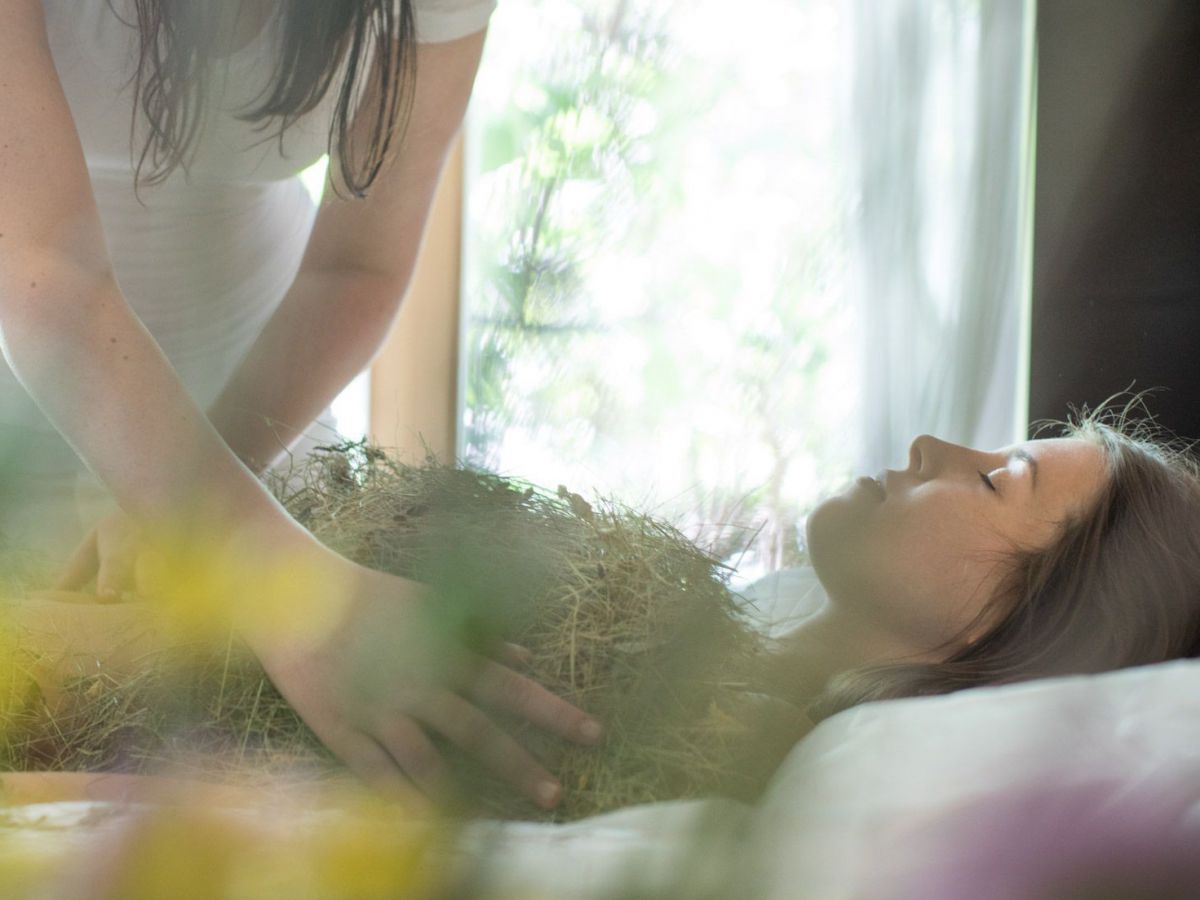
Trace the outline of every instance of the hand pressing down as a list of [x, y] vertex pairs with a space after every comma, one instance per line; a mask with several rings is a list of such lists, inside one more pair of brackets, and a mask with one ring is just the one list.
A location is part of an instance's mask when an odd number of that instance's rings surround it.
[[[433, 634], [421, 609], [423, 590], [419, 584], [337, 559], [354, 570], [353, 601], [337, 630], [318, 642], [258, 633], [249, 642], [275, 685], [320, 739], [361, 778], [386, 793], [403, 791], [407, 779], [435, 798], [448, 786], [446, 764], [428, 734], [434, 731], [476, 758], [544, 809], [556, 807], [563, 791], [559, 781], [531, 754], [490, 718], [484, 708], [511, 715], [570, 741], [593, 745], [602, 737], [601, 725], [587, 714], [506, 665], [453, 646]], [[519, 659], [522, 651], [510, 645], [503, 653], [511, 660]]]
[[[473, 756], [544, 809], [556, 807], [563, 791], [559, 781], [528, 751], [492, 719], [484, 709], [520, 719], [577, 744], [596, 744], [602, 737], [602, 726], [587, 714], [514, 669], [526, 661], [528, 652], [511, 644], [500, 644], [494, 660], [473, 652], [437, 633], [424, 609], [426, 588], [416, 582], [366, 568], [339, 556], [313, 540], [286, 539], [286, 552], [276, 546], [265, 557], [284, 551], [290, 568], [322, 574], [316, 581], [336, 587], [328, 607], [341, 611], [334, 625], [318, 632], [292, 627], [271, 615], [241, 633], [281, 694], [319, 738], [357, 776], [386, 795], [410, 796], [410, 784], [436, 799], [449, 787], [447, 765], [430, 736], [434, 732]], [[114, 601], [129, 592], [154, 593], [138, 582], [138, 560], [143, 548], [141, 531], [127, 515], [118, 512], [101, 521], [75, 553], [56, 586], [60, 590], [79, 590], [95, 578], [98, 599]], [[244, 595], [252, 599], [256, 589], [247, 585]]]

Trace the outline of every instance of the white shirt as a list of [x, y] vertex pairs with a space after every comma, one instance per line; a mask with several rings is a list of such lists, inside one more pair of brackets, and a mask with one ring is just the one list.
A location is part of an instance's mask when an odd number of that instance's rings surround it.
[[[213, 402], [294, 280], [315, 218], [315, 207], [297, 175], [324, 156], [340, 78], [335, 80], [321, 104], [287, 130], [281, 142], [237, 117], [271, 81], [273, 53], [281, 36], [281, 3], [253, 41], [211, 67], [206, 122], [195, 140], [195, 155], [187, 173], [178, 168], [163, 185], [141, 187], [141, 203], [133, 192], [135, 160], [144, 143], [144, 116], [130, 145], [134, 111], [132, 78], [136, 70], [138, 39], [134, 0], [101, 0], [43, 0], [50, 48], [81, 141], [116, 278], [128, 302], [162, 348], [193, 398], [203, 409]], [[0, 360], [0, 453], [8, 440], [17, 448], [11, 461], [31, 492], [54, 492], [59, 502], [83, 467]], [[414, 0], [417, 40], [443, 42], [483, 30], [494, 8], [494, 0]], [[9, 499], [3, 528], [20, 519], [20, 500]]]

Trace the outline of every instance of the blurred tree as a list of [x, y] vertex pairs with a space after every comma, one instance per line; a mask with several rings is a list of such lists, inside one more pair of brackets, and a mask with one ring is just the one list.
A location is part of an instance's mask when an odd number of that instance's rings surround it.
[[[842, 437], [853, 387], [846, 354], [835, 353], [845, 331], [843, 198], [832, 75], [837, 68], [835, 0], [756, 0], [733, 19], [727, 4], [703, 0], [673, 7], [641, 0], [509, 0], [496, 12], [475, 111], [476, 165], [469, 188], [470, 228], [467, 271], [463, 451], [467, 460], [551, 484], [561, 481], [655, 507], [726, 558], [742, 554], [759, 569], [797, 562], [803, 512], [817, 496], [818, 485], [844, 475]], [[760, 23], [778, 24], [785, 34], [764, 40]]]

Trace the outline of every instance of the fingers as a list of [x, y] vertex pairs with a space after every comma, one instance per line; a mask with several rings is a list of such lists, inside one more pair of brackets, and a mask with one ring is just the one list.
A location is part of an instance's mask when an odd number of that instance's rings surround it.
[[533, 654], [530, 650], [517, 644], [509, 642], [501, 642], [496, 651], [496, 655], [499, 661], [508, 666], [523, 668], [531, 664]]
[[510, 712], [545, 730], [577, 743], [593, 744], [599, 741], [603, 733], [601, 724], [580, 709], [564, 700], [533, 680], [491, 661], [485, 660], [480, 663], [471, 692], [472, 696], [482, 704]]
[[96, 573], [99, 564], [96, 532], [94, 529], [73, 552], [62, 573], [54, 585], [54, 590], [67, 591], [76, 591], [85, 586]]
[[134, 542], [126, 540], [118, 542], [116, 546], [106, 546], [103, 553], [98, 554], [99, 560], [96, 575], [96, 593], [103, 598], [116, 599], [133, 584], [134, 570], [137, 554], [137, 547]]
[[533, 756], [471, 703], [448, 691], [442, 691], [422, 705], [419, 715], [421, 719], [465, 751], [478, 758], [497, 775], [514, 785], [541, 807], [552, 810], [558, 803], [562, 792], [561, 785]]
[[446, 786], [446, 768], [439, 752], [418, 724], [407, 717], [398, 717], [379, 730], [382, 743], [394, 762], [424, 793], [432, 798], [442, 795]]
[[105, 520], [77, 547], [54, 586], [55, 590], [72, 591], [80, 590], [95, 577], [96, 581], [96, 594], [100, 599], [114, 600], [133, 584], [134, 567], [138, 550], [137, 542], [125, 531], [110, 529]]
[[318, 737], [362, 781], [385, 796], [401, 800], [411, 799], [413, 784], [431, 800], [442, 795], [446, 786], [445, 764], [436, 748], [418, 724], [410, 718], [402, 715], [389, 720], [388, 724], [375, 730], [375, 737], [357, 730], [343, 730], [328, 736], [318, 733]]
[[371, 736], [355, 731], [344, 730], [333, 736], [318, 736], [329, 749], [346, 764], [352, 773], [370, 787], [384, 796], [399, 800], [411, 799], [413, 792], [398, 768], [395, 760]]

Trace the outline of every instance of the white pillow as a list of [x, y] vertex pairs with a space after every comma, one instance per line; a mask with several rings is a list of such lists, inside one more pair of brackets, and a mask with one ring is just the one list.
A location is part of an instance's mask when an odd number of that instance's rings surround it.
[[[702, 803], [652, 804], [563, 826], [481, 823], [466, 847], [495, 854], [494, 884], [511, 891], [570, 898], [606, 897], [640, 877], [662, 888], [688, 876], [724, 892], [730, 879], [746, 897], [898, 900], [970, 897], [979, 900], [1034, 896], [1031, 883], [1115, 846], [1167, 846], [1174, 835], [1195, 847], [1200, 839], [1200, 662], [1180, 661], [1094, 676], [1070, 677], [935, 697], [874, 703], [846, 711], [822, 723], [788, 756], [758, 809], [747, 812], [750, 841], [731, 852], [691, 853], [694, 830], [706, 810]], [[717, 808], [727, 821], [739, 820], [739, 806], [727, 804]], [[1107, 832], [1092, 839], [1099, 815]], [[1126, 823], [1126, 832], [1113, 831], [1113, 821]]]
[[[1076, 676], [925, 698], [875, 703], [848, 710], [824, 722], [797, 746], [777, 775], [756, 818], [755, 833], [775, 896], [792, 897], [789, 886], [804, 884], [806, 897], [905, 897], [917, 882], [927, 884], [966, 852], [964, 825], [990, 813], [1017, 816], [1017, 800], [1070, 830], [1087, 827], [1078, 810], [1141, 806], [1163, 813], [1157, 824], [1165, 829], [1200, 826], [1200, 661], [1172, 662], [1092, 676]], [[1009, 870], [1059, 853], [1053, 845], [1035, 846], [1046, 837], [1038, 828], [1001, 832], [1011, 821], [970, 833], [976, 842], [994, 840], [1009, 858]], [[980, 888], [975, 897], [993, 896]]]

